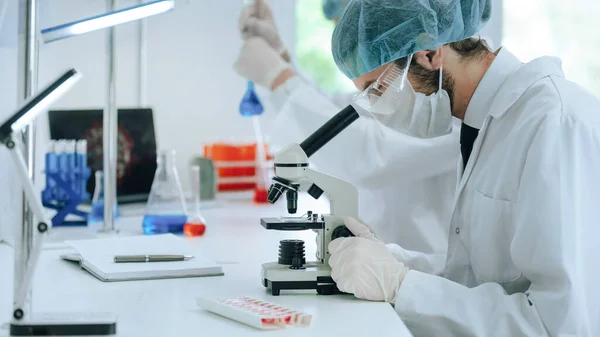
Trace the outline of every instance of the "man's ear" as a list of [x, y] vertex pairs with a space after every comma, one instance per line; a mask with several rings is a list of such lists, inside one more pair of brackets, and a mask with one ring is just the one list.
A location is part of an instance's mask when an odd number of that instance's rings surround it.
[[417, 63], [424, 68], [431, 71], [437, 71], [442, 67], [444, 58], [444, 50], [442, 46], [436, 50], [418, 51], [420, 52], [415, 53], [414, 57]]

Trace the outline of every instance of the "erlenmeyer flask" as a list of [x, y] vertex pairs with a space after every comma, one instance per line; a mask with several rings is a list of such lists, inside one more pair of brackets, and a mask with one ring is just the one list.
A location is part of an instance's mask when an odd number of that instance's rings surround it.
[[[103, 171], [95, 171], [95, 183], [94, 192], [92, 200], [92, 207], [90, 213], [88, 217], [88, 226], [99, 223], [103, 223], [104, 219], [104, 186]], [[115, 201], [114, 210], [114, 215], [115, 219], [119, 217], [118, 210], [118, 206]]]
[[191, 169], [192, 186], [193, 196], [193, 202], [194, 204], [193, 209], [189, 215], [186, 223], [184, 226], [184, 232], [186, 236], [201, 236], [205, 233], [206, 227], [206, 223], [205, 219], [201, 213], [201, 187], [200, 170], [200, 166], [194, 165]]
[[175, 150], [170, 151], [160, 151], [157, 157], [157, 167], [147, 204], [142, 226], [145, 234], [182, 233], [184, 225], [187, 219], [187, 214], [185, 201], [178, 173], [175, 164]]

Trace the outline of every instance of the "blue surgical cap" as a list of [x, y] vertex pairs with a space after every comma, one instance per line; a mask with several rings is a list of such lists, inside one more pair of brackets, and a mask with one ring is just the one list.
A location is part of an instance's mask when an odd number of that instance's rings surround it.
[[323, 12], [325, 16], [328, 20], [334, 20], [339, 18], [343, 12], [346, 6], [351, 0], [322, 0], [322, 6]]
[[332, 53], [338, 68], [348, 77], [353, 79], [376, 69], [383, 65], [422, 50], [434, 50], [443, 45], [469, 38], [481, 30], [490, 18], [491, 12], [491, 0], [352, 0], [338, 21], [332, 37]]

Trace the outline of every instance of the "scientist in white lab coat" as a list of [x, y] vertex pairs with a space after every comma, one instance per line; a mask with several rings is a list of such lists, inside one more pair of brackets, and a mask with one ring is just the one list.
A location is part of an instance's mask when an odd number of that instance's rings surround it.
[[[401, 252], [420, 270], [432, 272], [444, 268], [448, 234], [447, 226], [451, 215], [453, 192], [456, 185], [456, 161], [459, 157], [458, 137], [459, 125], [453, 133], [439, 137], [426, 139], [408, 136], [389, 129], [383, 129], [373, 120], [359, 119], [313, 156], [310, 160], [322, 171], [355, 184], [359, 190], [361, 218], [372, 226], [380, 237], [387, 242], [397, 243], [407, 249]], [[303, 140], [335, 114], [350, 103], [350, 98], [341, 106], [322, 94], [315, 86], [300, 77], [290, 63], [289, 53], [279, 36], [270, 7], [264, 0], [259, 0], [244, 10], [240, 18], [240, 30], [245, 41], [235, 65], [236, 69], [240, 75], [272, 91], [271, 98], [277, 111], [275, 132], [271, 137], [282, 146]], [[347, 0], [325, 0], [323, 4], [324, 14], [334, 21], [348, 2]]]
[[[434, 120], [433, 129], [443, 129], [441, 122], [450, 114], [462, 120], [460, 178], [451, 222], [447, 264], [440, 276], [417, 271], [400, 256], [393, 256], [369, 230], [356, 221], [347, 220], [349, 227], [358, 237], [337, 239], [330, 243], [332, 276], [340, 289], [367, 300], [391, 302], [414, 336], [600, 336], [600, 206], [600, 101], [586, 90], [565, 79], [559, 59], [545, 56], [523, 65], [506, 47], [492, 52], [468, 37], [477, 32], [490, 17], [490, 0], [352, 0], [340, 20], [333, 35], [332, 50], [337, 66], [362, 89], [371, 81], [376, 81], [356, 103], [396, 129], [411, 132]], [[422, 121], [419, 126], [397, 121]], [[430, 109], [418, 102], [434, 103]], [[421, 100], [406, 99], [417, 95]]]

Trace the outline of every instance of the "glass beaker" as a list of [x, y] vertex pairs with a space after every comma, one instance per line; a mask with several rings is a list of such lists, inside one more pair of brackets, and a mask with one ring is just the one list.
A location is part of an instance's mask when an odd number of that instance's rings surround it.
[[162, 150], [157, 157], [157, 167], [147, 204], [142, 224], [143, 232], [148, 235], [170, 233], [182, 233], [184, 225], [187, 220], [187, 215], [185, 199], [177, 170], [175, 164], [175, 151]]
[[[95, 184], [91, 210], [88, 216], [88, 226], [104, 222], [104, 186], [103, 171], [95, 171]], [[115, 220], [119, 216], [117, 203], [115, 201], [114, 210], [114, 214]]]
[[192, 212], [189, 214], [188, 219], [184, 226], [184, 232], [186, 236], [201, 236], [205, 233], [206, 227], [206, 222], [201, 212], [201, 186], [200, 165], [193, 165], [191, 168], [191, 178], [193, 197], [193, 202], [194, 204]]

